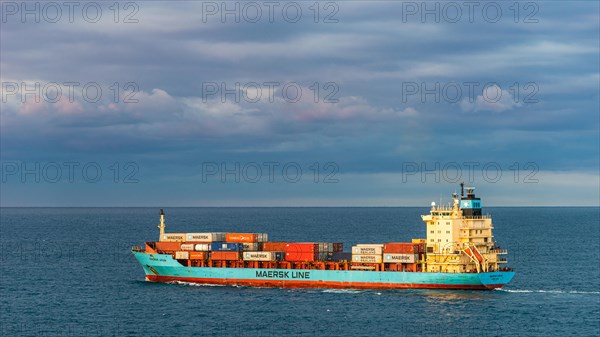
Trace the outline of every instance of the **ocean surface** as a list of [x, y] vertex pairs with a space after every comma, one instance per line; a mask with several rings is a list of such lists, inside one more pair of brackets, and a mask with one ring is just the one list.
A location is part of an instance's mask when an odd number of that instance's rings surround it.
[[[578, 208], [541, 208], [485, 208], [484, 212], [493, 215], [494, 233], [498, 245], [509, 250], [509, 263], [517, 272], [513, 281], [502, 290], [484, 291], [422, 290], [382, 291], [269, 289], [183, 284], [155, 284], [144, 281], [144, 273], [130, 252], [131, 246], [158, 238], [158, 208], [1, 208], [0, 216], [0, 336], [379, 336], [599, 336], [600, 330], [600, 209], [596, 207]], [[399, 241], [425, 237], [425, 228], [419, 216], [428, 212], [426, 208], [165, 208], [167, 232], [237, 231], [270, 233], [270, 241], [343, 241], [347, 251], [352, 244]]]

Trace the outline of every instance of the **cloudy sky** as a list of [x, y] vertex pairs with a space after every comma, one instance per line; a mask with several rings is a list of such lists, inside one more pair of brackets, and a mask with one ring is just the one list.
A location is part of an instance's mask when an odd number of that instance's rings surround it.
[[1, 206], [424, 206], [457, 190], [459, 181], [475, 186], [487, 205], [600, 205], [599, 163], [600, 17], [598, 1], [485, 2], [403, 2], [381, 1], [295, 2], [240, 2], [162, 1], [46, 3], [1, 2], [0, 54], [2, 107], [0, 122]]

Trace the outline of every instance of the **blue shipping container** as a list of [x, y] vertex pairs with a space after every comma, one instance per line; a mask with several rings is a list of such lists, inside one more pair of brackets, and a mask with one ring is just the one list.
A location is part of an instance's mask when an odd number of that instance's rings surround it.
[[340, 252], [332, 252], [327, 254], [327, 261], [340, 261], [344, 260], [348, 261], [352, 261], [352, 253]]
[[235, 243], [217, 242], [213, 242], [211, 245], [211, 250], [214, 251], [242, 251], [243, 245], [242, 243]]

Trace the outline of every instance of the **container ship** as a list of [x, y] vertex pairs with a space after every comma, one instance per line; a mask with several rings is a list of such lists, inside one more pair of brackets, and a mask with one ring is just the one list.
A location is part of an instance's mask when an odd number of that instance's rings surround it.
[[365, 243], [352, 246], [350, 251], [345, 251], [342, 242], [297, 242], [269, 241], [267, 233], [165, 233], [165, 213], [160, 211], [159, 240], [145, 243], [144, 247], [134, 245], [132, 252], [144, 270], [146, 280], [153, 282], [174, 282], [178, 281], [214, 285], [295, 288], [400, 289], [424, 288], [429, 289], [500, 289], [514, 277], [514, 271], [506, 266], [506, 251], [497, 246], [492, 233], [493, 227], [491, 216], [482, 214], [481, 200], [474, 195], [474, 188], [461, 186], [460, 196], [453, 194], [453, 202], [443, 205], [432, 203], [429, 213], [421, 216], [426, 228], [426, 239], [413, 239], [409, 242]]

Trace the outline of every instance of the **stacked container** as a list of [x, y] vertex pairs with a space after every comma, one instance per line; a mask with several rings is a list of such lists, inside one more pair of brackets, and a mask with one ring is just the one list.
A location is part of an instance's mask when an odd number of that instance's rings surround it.
[[388, 243], [384, 245], [383, 259], [385, 263], [407, 263], [411, 264], [415, 263], [418, 259], [419, 244], [414, 244], [411, 242], [407, 243]]
[[260, 251], [262, 243], [260, 242], [254, 242], [252, 243], [242, 243], [243, 250], [246, 251]]
[[330, 252], [332, 253], [327, 253], [327, 256], [326, 261], [331, 261], [335, 262], [340, 261], [352, 261], [352, 253], [340, 252]]
[[284, 252], [286, 253], [285, 260], [288, 261], [314, 261], [318, 260], [319, 248], [319, 243], [287, 243]]
[[181, 243], [179, 242], [165, 242], [161, 241], [155, 243], [156, 250], [161, 251], [176, 251], [180, 250], [180, 247]]
[[251, 243], [258, 242], [258, 234], [254, 233], [226, 233], [225, 237], [225, 241], [227, 242], [238, 243]]
[[167, 234], [163, 234], [163, 235], [160, 239], [160, 241], [167, 242], [185, 242], [186, 240], [186, 234], [184, 233], [171, 233]]
[[285, 255], [283, 252], [263, 251], [259, 251], [261, 252], [243, 252], [242, 256], [244, 261], [280, 261], [284, 259]]
[[233, 251], [238, 252], [242, 250], [244, 246], [240, 243], [219, 242], [213, 242], [211, 245], [211, 249], [213, 252], [216, 251]]
[[194, 246], [194, 250], [197, 251], [203, 252], [207, 252], [211, 250], [211, 244], [209, 243], [201, 243], [199, 244], [195, 244]]
[[381, 263], [384, 244], [359, 244], [352, 247], [352, 262], [369, 263]]
[[288, 242], [263, 242], [262, 245], [262, 250], [265, 251], [285, 251], [286, 246], [290, 243]]
[[189, 254], [189, 259], [194, 260], [205, 260], [208, 258], [209, 254], [209, 252], [201, 251], [190, 251]]
[[213, 251], [211, 254], [211, 259], [213, 260], [228, 261], [235, 261], [239, 260], [240, 256], [240, 255], [239, 251]]
[[208, 233], [187, 233], [186, 236], [187, 241], [194, 242], [207, 242], [205, 243], [216, 242], [225, 241], [225, 233], [219, 232], [210, 232]]
[[194, 251], [194, 244], [190, 244], [184, 243], [180, 245], [180, 249], [183, 251]]

